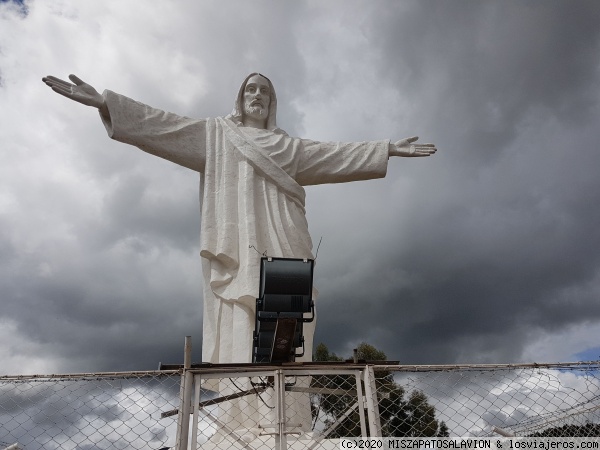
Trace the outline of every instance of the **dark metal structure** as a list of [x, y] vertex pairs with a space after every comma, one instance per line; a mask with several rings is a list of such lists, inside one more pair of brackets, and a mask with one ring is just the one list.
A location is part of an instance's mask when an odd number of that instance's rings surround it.
[[[294, 361], [295, 357], [303, 356], [304, 350], [303, 323], [314, 321], [314, 303], [312, 299], [314, 260], [310, 259], [276, 258], [264, 257], [261, 260], [259, 296], [256, 300], [255, 326], [253, 348], [253, 362], [285, 362]], [[296, 349], [302, 347], [302, 353], [296, 353]]]

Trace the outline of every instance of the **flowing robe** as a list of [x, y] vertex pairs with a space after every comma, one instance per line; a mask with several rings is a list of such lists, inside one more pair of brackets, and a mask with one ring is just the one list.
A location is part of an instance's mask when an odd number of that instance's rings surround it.
[[[302, 186], [363, 180], [384, 177], [387, 169], [389, 140], [357, 143], [321, 142], [290, 137], [280, 130], [272, 131], [245, 127], [227, 118], [193, 119], [158, 110], [110, 91], [103, 93], [110, 115], [101, 117], [110, 137], [196, 171], [200, 173], [201, 229], [201, 253], [204, 282], [203, 339], [202, 360], [214, 363], [245, 363], [251, 361], [255, 303], [259, 288], [260, 252], [273, 257], [312, 258], [312, 244], [305, 215], [305, 192]], [[314, 322], [304, 328], [306, 354], [304, 359], [311, 360]]]

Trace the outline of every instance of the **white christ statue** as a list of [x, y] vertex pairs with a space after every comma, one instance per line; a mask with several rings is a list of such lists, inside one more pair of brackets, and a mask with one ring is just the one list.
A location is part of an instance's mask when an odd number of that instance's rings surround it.
[[[83, 104], [96, 107], [110, 137], [200, 173], [201, 229], [201, 255], [204, 284], [202, 361], [214, 363], [251, 363], [256, 300], [259, 292], [260, 252], [273, 257], [298, 258], [313, 258], [312, 243], [305, 214], [305, 191], [303, 186], [380, 178], [386, 176], [389, 156], [422, 157], [433, 155], [437, 151], [433, 144], [416, 144], [417, 136], [392, 143], [388, 140], [365, 142], [321, 142], [291, 137], [276, 125], [277, 98], [271, 81], [261, 74], [252, 73], [242, 82], [232, 113], [225, 117], [194, 119], [159, 110], [108, 90], [101, 94], [73, 74], [69, 76], [71, 83], [52, 76], [44, 77], [43, 81], [57, 93]], [[314, 322], [305, 325], [305, 359], [311, 360]]]

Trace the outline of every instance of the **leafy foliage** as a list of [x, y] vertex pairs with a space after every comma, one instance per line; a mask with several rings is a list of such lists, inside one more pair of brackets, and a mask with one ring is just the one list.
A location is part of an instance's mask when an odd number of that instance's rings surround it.
[[[445, 423], [438, 421], [435, 417], [435, 408], [428, 403], [427, 396], [420, 391], [413, 391], [406, 397], [405, 389], [394, 381], [392, 373], [386, 371], [377, 371], [375, 375], [377, 386], [382, 433], [383, 437], [444, 437], [449, 436], [449, 430]], [[329, 427], [340, 419], [340, 423], [327, 437], [356, 437], [361, 435], [359, 414], [357, 408], [347, 415], [347, 412], [357, 401], [354, 391], [356, 381], [354, 376], [348, 375], [321, 375], [313, 377], [312, 386], [346, 391], [349, 395], [329, 394], [320, 394], [313, 408], [313, 418], [315, 422], [321, 412], [326, 413], [325, 426]], [[387, 359], [385, 353], [366, 343], [358, 345], [358, 360], [383, 361]], [[344, 360], [334, 353], [330, 353], [326, 345], [320, 343], [316, 348], [314, 361], [325, 361], [340, 362]]]

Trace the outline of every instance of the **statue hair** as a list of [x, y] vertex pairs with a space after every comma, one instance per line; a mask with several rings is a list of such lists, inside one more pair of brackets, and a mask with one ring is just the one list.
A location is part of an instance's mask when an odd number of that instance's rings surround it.
[[244, 80], [238, 92], [232, 113], [226, 117], [240, 125], [243, 119], [244, 103], [243, 97], [247, 82], [252, 76], [259, 75], [267, 80], [270, 90], [270, 102], [268, 106], [268, 113], [266, 125], [266, 129], [274, 132], [285, 133], [278, 128], [276, 123], [277, 101], [276, 94], [272, 83], [269, 78], [262, 74], [257, 72], [255, 72], [248, 75]]

